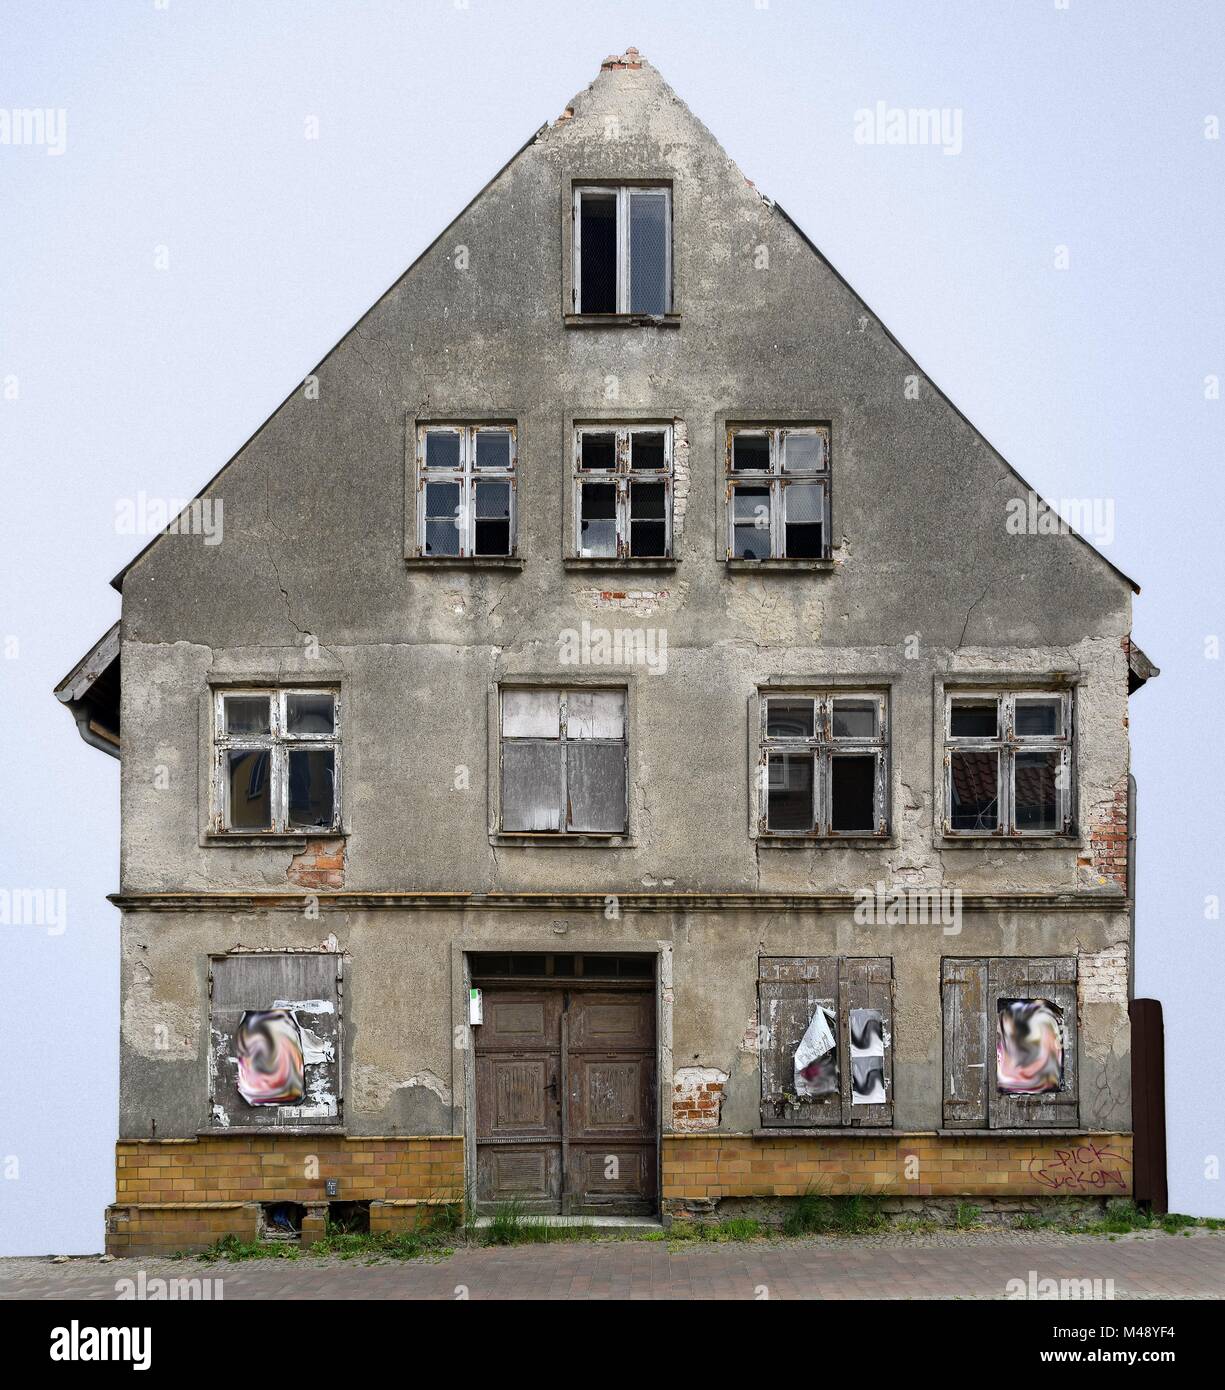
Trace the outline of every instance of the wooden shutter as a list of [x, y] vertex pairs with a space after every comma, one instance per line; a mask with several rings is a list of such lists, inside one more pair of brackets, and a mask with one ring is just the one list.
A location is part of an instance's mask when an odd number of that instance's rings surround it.
[[[330, 953], [299, 952], [237, 954], [213, 958], [210, 964], [210, 1124], [223, 1126], [332, 1125], [338, 1123], [341, 1101], [340, 1066], [341, 1045], [340, 955]], [[305, 1096], [299, 1105], [249, 1105], [239, 1093], [236, 1081], [239, 1064], [234, 1039], [245, 1012], [270, 1010], [280, 1007], [290, 1008], [300, 1028], [309, 1032], [304, 1053]]]
[[817, 1008], [824, 1005], [840, 1020], [834, 1034], [838, 1039], [838, 1066], [840, 1086], [845, 1085], [846, 1063], [843, 1033], [838, 1007], [838, 961], [836, 957], [815, 958], [761, 958], [759, 965], [759, 1020], [762, 1028], [761, 1069], [762, 1090], [760, 1115], [763, 1128], [835, 1126], [842, 1124], [842, 1090], [827, 1095], [801, 1099], [795, 1096], [794, 1054]]
[[[893, 1119], [892, 1035], [893, 976], [891, 958], [848, 958], [841, 962], [838, 1018], [839, 1022], [840, 1081], [842, 1097], [842, 1120], [846, 1126], [891, 1127]], [[852, 1076], [855, 1060], [852, 1056], [850, 1040], [851, 1011], [862, 1009], [876, 1010], [881, 1016], [884, 1047], [883, 1057], [885, 1098], [884, 1103], [854, 1103]]]
[[942, 974], [944, 1078], [943, 1123], [948, 1128], [988, 1128], [988, 1084], [994, 1085], [994, 1034], [988, 1034], [987, 997], [987, 961], [982, 959], [944, 959]]
[[[1022, 1128], [1075, 1127], [1078, 1123], [1078, 1049], [1076, 963], [1074, 958], [995, 959], [990, 962], [986, 1008], [990, 1046], [990, 1070], [989, 1104], [991, 1128]], [[1018, 1096], [999, 1092], [995, 1069], [999, 999], [1039, 998], [1049, 1000], [1061, 1010], [1064, 1033], [1063, 1046], [1063, 1085], [1060, 1091]]]

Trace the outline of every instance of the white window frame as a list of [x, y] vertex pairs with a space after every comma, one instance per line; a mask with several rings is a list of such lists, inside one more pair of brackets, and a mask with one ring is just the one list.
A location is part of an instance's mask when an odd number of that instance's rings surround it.
[[[889, 699], [883, 690], [846, 688], [792, 690], [772, 687], [759, 690], [758, 834], [769, 839], [886, 839], [889, 834]], [[813, 824], [809, 829], [783, 830], [769, 828], [769, 754], [785, 753], [813, 758]], [[839, 831], [832, 829], [832, 761], [837, 755], [873, 755], [876, 759], [874, 783], [874, 828]], [[768, 735], [768, 708], [770, 700], [794, 702], [811, 701], [814, 708], [813, 734], [809, 736]], [[877, 734], [870, 738], [833, 735], [833, 706], [836, 701], [872, 702], [876, 707]]]
[[[672, 559], [673, 531], [674, 428], [670, 422], [590, 422], [575, 426], [572, 451], [572, 496], [574, 552], [576, 558], [604, 560], [610, 562], [627, 560], [664, 562]], [[662, 555], [637, 557], [631, 554], [631, 494], [634, 481], [664, 485], [665, 547]], [[615, 514], [616, 554], [609, 556], [587, 556], [582, 548], [582, 487], [589, 483], [615, 486]], [[588, 434], [613, 434], [615, 438], [615, 457], [613, 470], [594, 470], [581, 468], [583, 436]], [[664, 468], [637, 470], [633, 468], [632, 437], [636, 434], [662, 434], [664, 438]]]
[[[505, 559], [515, 557], [517, 549], [517, 429], [513, 422], [453, 423], [421, 423], [417, 430], [416, 461], [416, 543], [418, 557], [442, 563], [459, 559]], [[508, 548], [506, 552], [475, 554], [476, 516], [475, 496], [476, 484], [484, 481], [507, 481], [509, 488], [509, 525]], [[458, 483], [460, 499], [456, 519], [460, 542], [457, 554], [429, 554], [426, 550], [426, 483]], [[509, 464], [507, 468], [476, 468], [477, 438], [482, 433], [509, 434]], [[459, 439], [459, 465], [455, 468], [426, 468], [426, 439], [430, 433], [456, 435]]]
[[[726, 559], [737, 564], [768, 564], [782, 561], [829, 560], [831, 553], [831, 517], [832, 429], [827, 425], [775, 425], [747, 424], [729, 426], [727, 432], [725, 470], [725, 500], [727, 515]], [[790, 486], [819, 486], [822, 490], [822, 547], [820, 556], [789, 557], [786, 552], [786, 494]], [[767, 559], [753, 560], [735, 555], [735, 493], [738, 485], [768, 487], [770, 502], [769, 526], [758, 529], [770, 531], [770, 554]], [[786, 441], [793, 436], [824, 438], [824, 465], [814, 469], [788, 470], [786, 466]], [[765, 437], [769, 440], [769, 462], [765, 469], [734, 469], [735, 438], [742, 436]]]
[[652, 319], [661, 315], [630, 308], [631, 275], [630, 200], [633, 195], [662, 196], [665, 201], [665, 276], [666, 294], [663, 314], [671, 314], [673, 302], [673, 235], [672, 190], [669, 184], [583, 184], [574, 186], [572, 210], [574, 251], [572, 301], [576, 315], [591, 312], [602, 314], [608, 311], [587, 311], [582, 306], [582, 228], [581, 201], [584, 195], [615, 196], [617, 232], [616, 273], [617, 281], [615, 314], [641, 314]]
[[[1066, 838], [1075, 834], [1074, 740], [1074, 691], [1016, 687], [1010, 689], [961, 687], [945, 689], [944, 726], [944, 834], [951, 838]], [[997, 758], [998, 815], [996, 829], [953, 829], [952, 824], [952, 756], [953, 752], [996, 752]], [[1056, 780], [1056, 818], [1059, 825], [1054, 829], [1020, 829], [1015, 826], [1015, 755], [1028, 752], [1057, 752], [1061, 755]], [[954, 736], [950, 730], [954, 701], [997, 702], [997, 732], [995, 737]], [[1060, 716], [1058, 735], [1018, 735], [1015, 731], [1016, 702], [1032, 699], [1057, 702]]]
[[[342, 779], [340, 691], [334, 687], [264, 687], [222, 687], [213, 691], [213, 746], [212, 827], [214, 833], [239, 837], [290, 836], [298, 837], [334, 833], [341, 829]], [[289, 824], [289, 750], [314, 747], [333, 751], [333, 813], [328, 826], [298, 826]], [[271, 826], [261, 829], [232, 826], [229, 801], [228, 752], [233, 751], [269, 751]], [[329, 695], [333, 702], [333, 729], [331, 733], [297, 734], [288, 732], [287, 709], [288, 698], [297, 695]], [[269, 732], [265, 734], [226, 734], [225, 701], [230, 698], [262, 698], [269, 701]]]

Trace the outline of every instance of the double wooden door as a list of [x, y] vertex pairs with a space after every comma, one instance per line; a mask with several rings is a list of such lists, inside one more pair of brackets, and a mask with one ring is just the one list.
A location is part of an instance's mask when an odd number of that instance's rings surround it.
[[475, 1028], [476, 1196], [477, 1209], [486, 1212], [513, 1201], [524, 1211], [543, 1214], [652, 1214], [657, 1208], [658, 1144], [654, 989], [641, 986], [618, 988], [569, 980], [564, 984], [495, 986], [484, 990], [484, 1023]]

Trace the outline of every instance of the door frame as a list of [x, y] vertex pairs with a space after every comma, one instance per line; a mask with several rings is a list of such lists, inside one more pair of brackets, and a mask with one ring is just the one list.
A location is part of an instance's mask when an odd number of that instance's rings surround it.
[[[567, 954], [638, 955], [654, 957], [656, 1104], [656, 1182], [657, 1204], [662, 1198], [663, 1139], [671, 1130], [672, 1074], [672, 943], [663, 941], [623, 941], [571, 936], [568, 932], [564, 937], [532, 938], [524, 941], [474, 940], [452, 942], [452, 1095], [463, 1098], [463, 1125], [465, 1192], [476, 1198], [476, 1077], [473, 1028], [468, 1022], [468, 1001], [472, 978], [470, 955], [492, 952], [500, 954]], [[573, 987], [575, 981], [554, 977], [507, 977], [506, 985]], [[644, 982], [622, 982], [622, 989], [632, 983], [640, 989]], [[617, 981], [600, 981], [606, 986]]]

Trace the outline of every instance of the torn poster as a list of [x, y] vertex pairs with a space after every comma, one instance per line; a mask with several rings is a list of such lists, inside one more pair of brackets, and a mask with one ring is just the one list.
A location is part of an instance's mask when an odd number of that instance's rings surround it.
[[1002, 999], [997, 1000], [998, 1016], [997, 1061], [997, 1087], [1000, 1094], [1029, 1095], [1060, 1091], [1063, 1086], [1063, 1059], [1064, 1045], [1063, 1012], [1057, 1005], [1046, 999]]
[[874, 1009], [851, 1009], [849, 1023], [850, 1047], [852, 1062], [852, 1104], [883, 1104], [886, 1100], [884, 1077], [884, 1056], [885, 1044], [882, 1012]]
[[796, 1095], [800, 1097], [812, 1097], [838, 1092], [837, 1056], [835, 1030], [837, 1025], [834, 1014], [823, 1005], [819, 1004], [794, 1055], [794, 1080]]
[[305, 1093], [303, 1045], [301, 1033], [293, 1013], [287, 1010], [245, 1011], [235, 1036], [238, 1065], [237, 1087], [244, 1100], [250, 1105], [295, 1105], [302, 1101]]

